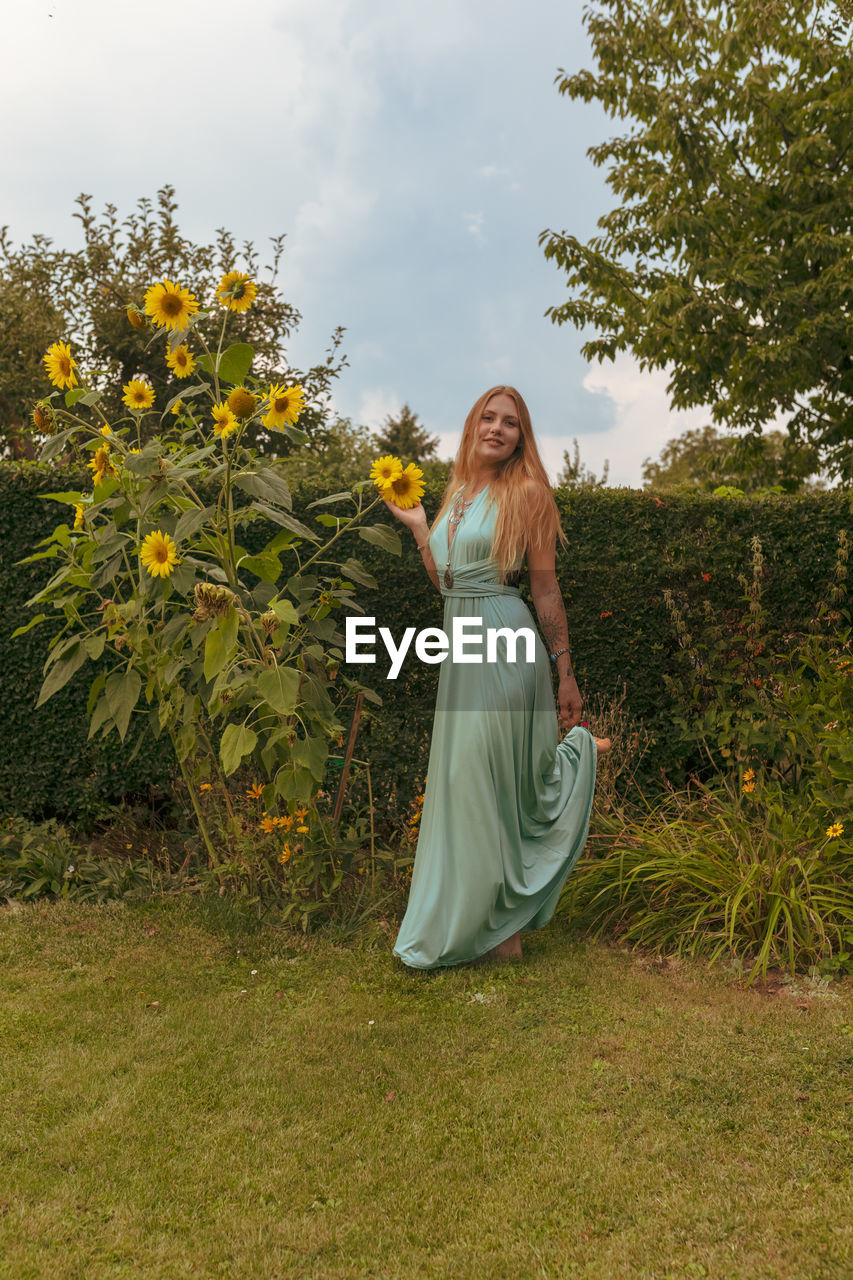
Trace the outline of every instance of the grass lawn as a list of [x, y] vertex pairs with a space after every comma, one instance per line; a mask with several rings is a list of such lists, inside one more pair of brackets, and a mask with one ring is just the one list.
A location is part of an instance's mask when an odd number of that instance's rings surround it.
[[559, 921], [526, 939], [524, 964], [417, 973], [391, 957], [391, 935], [347, 943], [242, 926], [225, 901], [188, 899], [96, 907], [41, 903], [0, 909], [2, 1085], [0, 1207], [0, 1276], [17, 1278], [184, 1277], [353, 1277], [524, 1280], [541, 1277], [849, 1280], [853, 1272], [853, 1077], [853, 983], [798, 982], [741, 991], [728, 971], [697, 962], [659, 963], [613, 946], [578, 940]]

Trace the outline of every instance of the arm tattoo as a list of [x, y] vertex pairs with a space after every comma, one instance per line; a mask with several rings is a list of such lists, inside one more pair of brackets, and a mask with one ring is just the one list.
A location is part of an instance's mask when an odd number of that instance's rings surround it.
[[[561, 595], [558, 588], [554, 588], [535, 602], [542, 632], [550, 652], [568, 648], [568, 634], [567, 623]], [[563, 653], [557, 660], [557, 666], [561, 676], [573, 677], [571, 659], [569, 653]]]

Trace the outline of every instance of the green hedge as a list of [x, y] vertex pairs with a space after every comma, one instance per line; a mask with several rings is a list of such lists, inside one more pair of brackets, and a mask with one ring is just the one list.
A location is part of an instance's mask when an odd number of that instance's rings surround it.
[[[676, 674], [674, 632], [661, 594], [667, 586], [696, 608], [707, 598], [719, 609], [742, 610], [738, 574], [747, 572], [750, 539], [759, 534], [765, 559], [764, 599], [772, 630], [805, 629], [831, 576], [839, 530], [853, 525], [848, 497], [838, 492], [809, 496], [730, 499], [613, 489], [556, 493], [569, 545], [558, 556], [558, 573], [566, 605], [573, 660], [582, 694], [613, 694], [626, 684], [628, 705], [657, 740], [645, 763], [641, 780], [654, 786], [663, 773], [677, 784], [697, 762], [687, 759], [671, 731], [673, 710], [663, 686], [662, 673]], [[170, 787], [170, 764], [162, 743], [146, 742], [132, 761], [133, 731], [123, 747], [115, 737], [87, 742], [86, 698], [95, 669], [90, 663], [44, 706], [35, 711], [50, 624], [45, 623], [13, 641], [9, 634], [33, 615], [23, 605], [50, 577], [52, 561], [15, 566], [69, 512], [67, 507], [39, 498], [40, 493], [79, 487], [87, 482], [78, 470], [61, 472], [36, 464], [0, 463], [0, 652], [5, 679], [0, 714], [0, 810], [35, 817], [91, 818], [119, 796]], [[423, 668], [411, 656], [396, 683], [387, 681], [380, 647], [375, 666], [361, 666], [356, 674], [384, 697], [382, 709], [365, 708], [355, 755], [369, 760], [379, 813], [395, 820], [405, 812], [425, 773], [438, 667]], [[440, 625], [443, 602], [427, 581], [411, 536], [400, 526], [405, 551], [398, 560], [353, 535], [346, 553], [358, 556], [380, 584], [376, 591], [360, 590], [365, 611], [398, 635], [404, 626]], [[258, 523], [240, 535], [243, 544], [257, 551], [276, 530]], [[322, 491], [302, 488], [293, 495], [297, 514]], [[434, 512], [441, 489], [433, 487], [425, 497], [428, 512]]]

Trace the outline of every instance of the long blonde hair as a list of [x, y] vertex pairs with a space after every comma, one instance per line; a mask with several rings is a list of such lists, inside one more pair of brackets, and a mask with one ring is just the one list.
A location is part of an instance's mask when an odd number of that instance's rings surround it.
[[[514, 401], [521, 430], [517, 447], [490, 484], [490, 497], [497, 503], [498, 511], [492, 554], [498, 565], [501, 581], [515, 568], [529, 547], [540, 548], [559, 536], [562, 546], [567, 543], [548, 477], [537, 449], [529, 411], [520, 393], [514, 387], [501, 385], [491, 388], [478, 398], [466, 417], [459, 449], [432, 528], [436, 527], [459, 488], [473, 479], [477, 471], [475, 457], [478, 424], [486, 405], [494, 395], [505, 394]], [[535, 483], [526, 486], [525, 479]]]

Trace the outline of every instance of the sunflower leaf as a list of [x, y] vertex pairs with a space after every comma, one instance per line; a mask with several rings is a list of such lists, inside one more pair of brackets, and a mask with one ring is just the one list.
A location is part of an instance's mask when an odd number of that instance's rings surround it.
[[241, 569], [247, 569], [264, 582], [276, 584], [282, 572], [281, 562], [275, 554], [268, 551], [262, 551], [256, 555], [243, 557], [237, 567]]
[[114, 672], [106, 681], [105, 694], [111, 715], [117, 727], [121, 741], [125, 739], [132, 712], [137, 703], [142, 683], [140, 675], [133, 667], [123, 672]]
[[239, 622], [237, 612], [232, 605], [228, 611], [214, 626], [208, 633], [205, 639], [204, 678], [208, 681], [215, 677], [225, 665], [236, 644]]
[[251, 509], [259, 512], [272, 521], [313, 542], [319, 541], [317, 535], [294, 517], [268, 505], [262, 502], [254, 502]]
[[65, 395], [65, 400], [66, 408], [71, 408], [86, 395], [85, 387], [77, 387], [67, 391]]
[[352, 499], [352, 492], [348, 490], [336, 493], [313, 501], [307, 505], [306, 509], [310, 509], [317, 506], [328, 504], [345, 499]]
[[67, 443], [79, 429], [77, 424], [49, 438], [40, 451], [39, 456], [39, 461], [48, 461], [61, 451]]
[[202, 508], [193, 507], [183, 513], [177, 522], [173, 536], [176, 542], [189, 537], [196, 533], [215, 512], [215, 507], [210, 506]]
[[230, 724], [225, 727], [222, 737], [220, 747], [220, 758], [225, 775], [228, 776], [235, 771], [244, 757], [253, 751], [257, 743], [257, 734], [246, 726]]
[[220, 380], [236, 385], [242, 384], [249, 371], [254, 355], [253, 347], [245, 343], [235, 343], [225, 350], [219, 358], [218, 369]]
[[400, 539], [396, 531], [386, 525], [373, 525], [359, 528], [358, 533], [364, 540], [385, 550], [397, 556], [401, 555], [401, 544]]
[[378, 586], [377, 580], [365, 570], [360, 561], [354, 558], [350, 558], [341, 565], [343, 575], [366, 587], [375, 588]]
[[278, 667], [264, 672], [257, 679], [258, 692], [277, 713], [290, 716], [296, 710], [301, 673], [294, 668]]
[[285, 480], [270, 470], [262, 472], [241, 472], [234, 476], [234, 484], [243, 491], [253, 497], [260, 498], [289, 511], [292, 505], [290, 490]]
[[86, 651], [78, 640], [70, 648], [64, 656], [52, 666], [42, 685], [36, 707], [40, 706], [68, 682], [87, 659]]

